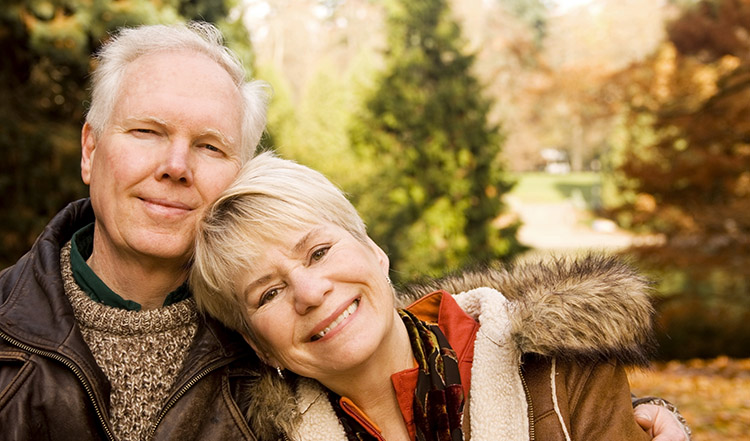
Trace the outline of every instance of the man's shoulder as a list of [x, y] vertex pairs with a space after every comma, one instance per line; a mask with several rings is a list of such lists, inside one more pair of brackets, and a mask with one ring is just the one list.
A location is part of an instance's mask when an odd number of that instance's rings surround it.
[[18, 259], [16, 263], [0, 271], [0, 305], [4, 302], [5, 298], [16, 284], [23, 278], [32, 276], [31, 272], [35, 271], [39, 273], [49, 272], [54, 268], [59, 268], [59, 259], [60, 251], [65, 244], [76, 231], [94, 220], [94, 216], [89, 199], [85, 198], [70, 203], [55, 215], [37, 238], [31, 249]]

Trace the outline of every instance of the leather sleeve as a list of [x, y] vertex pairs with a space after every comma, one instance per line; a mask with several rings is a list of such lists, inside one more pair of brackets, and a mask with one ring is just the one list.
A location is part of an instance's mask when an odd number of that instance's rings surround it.
[[[627, 376], [622, 366], [613, 361], [593, 362], [553, 359], [537, 356], [529, 358], [524, 366], [524, 373], [531, 397], [534, 411], [534, 427], [536, 439], [566, 439], [565, 430], [569, 440], [648, 440], [652, 438], [635, 422]], [[554, 391], [551, 380], [554, 375]]]

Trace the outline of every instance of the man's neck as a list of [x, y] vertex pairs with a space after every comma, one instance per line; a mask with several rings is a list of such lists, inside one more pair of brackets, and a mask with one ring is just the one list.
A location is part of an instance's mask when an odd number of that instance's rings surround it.
[[187, 270], [185, 265], [167, 262], [151, 262], [152, 259], [118, 258], [103, 252], [97, 252], [96, 243], [87, 263], [98, 277], [112, 290], [124, 299], [139, 303], [144, 310], [157, 308], [162, 306], [168, 294], [178, 288], [187, 279]]

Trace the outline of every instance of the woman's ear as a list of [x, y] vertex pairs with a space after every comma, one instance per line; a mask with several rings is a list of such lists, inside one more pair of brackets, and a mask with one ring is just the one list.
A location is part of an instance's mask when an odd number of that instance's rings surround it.
[[246, 333], [242, 333], [243, 338], [248, 344], [255, 352], [259, 359], [264, 363], [272, 367], [280, 367], [280, 365], [271, 354], [261, 349], [257, 343]]
[[390, 267], [388, 255], [368, 236], [367, 238], [367, 242], [374, 252], [377, 258], [386, 277], [388, 277]]

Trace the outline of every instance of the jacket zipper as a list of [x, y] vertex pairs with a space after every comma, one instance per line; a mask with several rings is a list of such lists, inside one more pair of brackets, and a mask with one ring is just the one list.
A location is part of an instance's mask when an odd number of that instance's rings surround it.
[[0, 337], [15, 346], [30, 353], [53, 359], [67, 366], [77, 377], [82, 384], [89, 398], [94, 406], [95, 412], [108, 439], [112, 441], [116, 441], [103, 416], [103, 413], [88, 381], [77, 365], [68, 359], [53, 352], [38, 349], [25, 344], [11, 337], [0, 330]]
[[534, 415], [533, 404], [531, 399], [531, 395], [526, 381], [523, 373], [522, 366], [519, 365], [519, 374], [521, 379], [525, 394], [528, 405], [529, 431], [529, 441], [535, 441], [535, 430]]
[[194, 376], [172, 396], [160, 413], [156, 421], [150, 431], [150, 438], [153, 439], [158, 426], [164, 418], [166, 414], [183, 395], [200, 380], [207, 375], [220, 367], [230, 363], [239, 357], [232, 358], [234, 359], [225, 360], [203, 369]]

